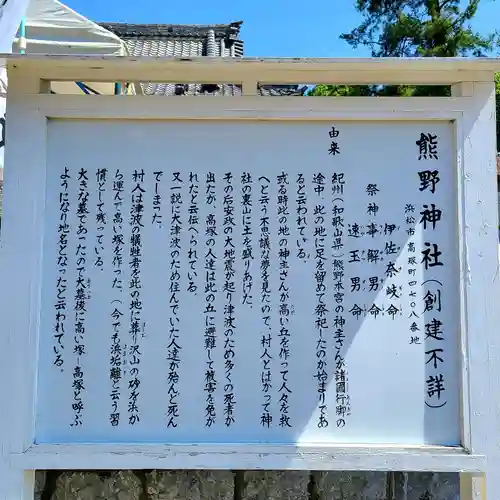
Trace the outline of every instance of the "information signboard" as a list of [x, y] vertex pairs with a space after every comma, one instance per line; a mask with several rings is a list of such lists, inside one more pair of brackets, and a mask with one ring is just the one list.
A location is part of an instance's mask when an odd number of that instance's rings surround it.
[[344, 121], [309, 123], [197, 123], [51, 120], [48, 125], [47, 182], [41, 292], [40, 352], [36, 438], [40, 442], [149, 441], [179, 443], [200, 442], [347, 443], [460, 445], [459, 384], [460, 276], [457, 231], [457, 180], [453, 150], [453, 125], [449, 122], [370, 122]]
[[[496, 318], [497, 220], [492, 82], [459, 83], [455, 65], [432, 74], [437, 83], [454, 83], [452, 98], [404, 99], [267, 99], [249, 96], [230, 99], [61, 96], [40, 93], [41, 81], [73, 78], [93, 82], [95, 67], [86, 59], [65, 61], [28, 58], [10, 66], [9, 126], [2, 247], [2, 283], [8, 283], [2, 298], [4, 399], [10, 407], [2, 422], [5, 472], [41, 468], [236, 468], [375, 470], [443, 470], [482, 473], [496, 454], [489, 441], [495, 434], [496, 353], [492, 341]], [[137, 71], [168, 71], [151, 63], [129, 62], [117, 68], [111, 60], [103, 63], [100, 80], [138, 81]], [[239, 70], [247, 83], [246, 66], [220, 62], [217, 77], [229, 82]], [[398, 84], [404, 69], [393, 61], [378, 75]], [[288, 83], [300, 78], [292, 64], [278, 66]], [[178, 62], [179, 81], [196, 74]], [[356, 74], [360, 82], [369, 75], [368, 60]], [[274, 62], [260, 62], [264, 76]], [[197, 77], [210, 80], [210, 65]], [[30, 481], [24, 471], [17, 485]], [[415, 72], [415, 83], [422, 83], [422, 73]]]

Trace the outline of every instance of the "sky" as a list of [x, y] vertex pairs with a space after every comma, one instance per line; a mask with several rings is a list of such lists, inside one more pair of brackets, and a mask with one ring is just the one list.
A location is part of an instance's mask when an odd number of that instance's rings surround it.
[[[99, 22], [114, 22], [168, 24], [224, 24], [233, 21], [242, 21], [241, 38], [244, 42], [244, 56], [282, 57], [370, 57], [369, 51], [363, 48], [353, 49], [345, 42], [339, 39], [339, 35], [354, 28], [361, 19], [354, 8], [354, 0], [331, 0], [313, 4], [297, 0], [257, 2], [252, 0], [224, 1], [194, 0], [190, 2], [163, 0], [62, 0], [66, 5], [92, 20]], [[500, 0], [482, 0], [479, 10], [473, 24], [474, 28], [485, 34], [500, 29]]]

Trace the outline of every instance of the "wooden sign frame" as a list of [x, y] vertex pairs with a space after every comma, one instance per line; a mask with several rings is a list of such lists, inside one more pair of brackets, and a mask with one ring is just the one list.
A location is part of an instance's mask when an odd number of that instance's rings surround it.
[[[496, 60], [435, 59], [431, 60], [227, 60], [204, 58], [198, 60], [28, 56], [8, 59], [9, 94], [4, 205], [0, 257], [2, 292], [0, 304], [1, 325], [0, 354], [2, 409], [0, 416], [0, 500], [33, 500], [34, 469], [255, 469], [445, 471], [461, 472], [461, 500], [484, 498], [486, 478], [491, 499], [500, 496], [500, 483], [495, 470], [500, 464], [500, 410], [500, 348], [495, 331], [500, 323], [498, 257], [498, 222], [495, 153], [495, 89], [492, 77], [500, 65]], [[99, 444], [41, 445], [34, 443], [41, 255], [43, 234], [47, 119], [68, 119], [271, 120], [448, 120], [454, 122], [457, 154], [459, 235], [461, 296], [460, 341], [462, 446], [454, 448], [434, 446], [326, 446], [229, 445]], [[134, 81], [242, 83], [244, 96], [210, 98], [194, 97], [49, 95], [48, 81], [71, 81]], [[452, 98], [278, 98], [256, 96], [258, 83], [304, 83], [452, 84]]]

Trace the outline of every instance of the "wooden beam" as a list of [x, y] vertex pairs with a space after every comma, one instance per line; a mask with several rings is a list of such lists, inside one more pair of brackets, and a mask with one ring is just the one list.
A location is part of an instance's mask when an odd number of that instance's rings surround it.
[[500, 72], [500, 59], [486, 59], [425, 58], [417, 59], [269, 59], [225, 58], [198, 58], [192, 59], [143, 57], [137, 58], [118, 56], [107, 57], [97, 56], [15, 56], [7, 57], [9, 73], [21, 72], [29, 78], [54, 81], [145, 81], [169, 83], [191, 83], [246, 84], [255, 82], [265, 84], [423, 84], [450, 85], [465, 81], [492, 81], [495, 70]]
[[486, 492], [485, 475], [483, 474], [460, 473], [459, 477], [460, 479], [460, 500], [486, 500]]

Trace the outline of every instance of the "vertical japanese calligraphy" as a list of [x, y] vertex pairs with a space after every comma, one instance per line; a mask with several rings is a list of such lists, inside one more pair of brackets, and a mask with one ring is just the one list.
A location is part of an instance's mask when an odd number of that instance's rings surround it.
[[152, 207], [152, 223], [158, 227], [162, 227], [163, 222], [162, 205], [161, 185], [164, 172], [162, 171], [154, 171], [153, 174], [155, 179], [154, 186], [153, 198]]
[[253, 297], [252, 293], [253, 287], [253, 280], [251, 264], [254, 257], [252, 239], [253, 234], [252, 227], [252, 212], [253, 204], [252, 191], [253, 179], [251, 173], [245, 172], [241, 176], [241, 201], [242, 233], [241, 231], [242, 241], [241, 258], [243, 262], [242, 297], [242, 303], [252, 307], [253, 303]]
[[104, 250], [104, 231], [107, 220], [107, 214], [105, 210], [103, 194], [105, 193], [108, 175], [108, 171], [104, 168], [99, 168], [96, 173], [97, 189], [98, 197], [96, 219], [96, 229], [95, 258], [94, 265], [103, 271], [104, 267], [104, 263], [102, 254]]
[[334, 127], [333, 126], [329, 132], [329, 136], [332, 140], [331, 139], [330, 145], [328, 151], [329, 154], [334, 156], [340, 154], [340, 149], [339, 144], [337, 141], [337, 139], [339, 135], [339, 130], [338, 130]]
[[279, 423], [280, 427], [292, 427], [291, 420], [289, 399], [292, 392], [288, 384], [289, 371], [288, 367], [291, 354], [290, 345], [290, 333], [288, 327], [292, 310], [290, 299], [290, 292], [289, 273], [290, 269], [289, 260], [291, 252], [289, 248], [291, 235], [289, 223], [290, 214], [289, 207], [289, 178], [287, 173], [283, 172], [277, 176], [278, 194], [277, 204], [278, 234], [279, 284], [278, 292], [279, 296], [279, 332], [278, 336], [279, 340], [279, 351], [280, 371], [281, 379], [278, 384]]
[[180, 356], [183, 348], [180, 342], [180, 325], [179, 310], [180, 306], [181, 254], [181, 233], [183, 229], [180, 214], [183, 201], [182, 192], [183, 181], [180, 176], [180, 172], [173, 172], [170, 188], [170, 201], [171, 209], [170, 226], [169, 283], [168, 297], [169, 311], [169, 331], [167, 351], [168, 372], [167, 379], [168, 387], [167, 396], [168, 400], [167, 421], [167, 428], [178, 426], [179, 412], [178, 397], [180, 393], [179, 386], [179, 369], [181, 361]]
[[438, 148], [437, 139], [437, 135], [430, 133], [421, 133], [419, 138], [416, 142], [419, 148], [419, 152], [418, 159], [421, 160], [434, 159], [438, 160], [438, 153], [437, 146]]
[[[93, 148], [78, 147], [68, 163], [68, 154], [51, 153], [47, 168], [44, 238], [41, 254], [40, 371], [37, 401], [37, 442], [277, 443], [455, 445], [460, 442], [458, 337], [461, 327], [460, 266], [453, 144], [453, 126], [438, 121], [393, 123], [348, 121], [299, 123], [295, 121], [256, 123], [211, 121], [210, 125], [195, 122], [149, 123], [147, 135], [130, 128], [129, 122], [97, 125], [103, 136]], [[63, 149], [76, 142], [68, 134], [91, 125], [49, 123], [49, 140]], [[118, 143], [108, 127], [120, 127], [137, 140]], [[196, 147], [186, 147], [186, 137], [196, 138]], [[118, 151], [116, 164], [109, 161], [109, 151]], [[391, 137], [390, 155], [382, 146]]]
[[420, 316], [417, 310], [417, 289], [415, 288], [418, 284], [416, 277], [417, 268], [418, 264], [416, 255], [415, 228], [416, 221], [415, 214], [415, 204], [407, 203], [404, 208], [406, 231], [408, 237], [407, 246], [408, 255], [407, 260], [408, 285], [409, 289], [408, 295], [410, 308], [408, 316], [410, 323], [409, 329], [411, 333], [410, 338], [410, 344], [421, 344], [420, 327], [417, 321]]
[[333, 200], [332, 215], [332, 246], [333, 256], [332, 267], [333, 289], [333, 298], [335, 306], [333, 312], [334, 345], [335, 353], [334, 364], [335, 362], [336, 422], [337, 429], [346, 426], [346, 420], [350, 412], [350, 398], [348, 388], [348, 377], [345, 357], [343, 351], [346, 337], [345, 332], [346, 319], [344, 315], [345, 309], [344, 303], [345, 295], [344, 283], [345, 273], [343, 256], [344, 252], [344, 196], [345, 176], [344, 172], [337, 172], [332, 175], [332, 196]]
[[296, 223], [297, 227], [296, 256], [302, 261], [306, 261], [308, 257], [304, 246], [307, 240], [305, 233], [307, 226], [307, 215], [308, 211], [307, 202], [308, 204], [307, 193], [305, 183], [305, 177], [303, 173], [298, 173], [296, 177]]
[[[371, 253], [383, 256], [388, 261], [385, 272], [385, 294], [387, 302], [384, 308], [384, 314], [394, 321], [396, 317], [402, 315], [402, 307], [400, 304], [400, 300], [403, 293], [403, 285], [399, 283], [400, 275], [403, 267], [398, 265], [397, 260], [401, 250], [401, 246], [393, 241], [396, 237], [402, 228], [392, 222], [384, 222], [382, 233], [385, 239], [383, 250], [379, 251], [371, 249]], [[368, 194], [370, 185], [368, 185], [367, 190]], [[377, 195], [379, 190], [377, 188]], [[372, 186], [376, 186], [374, 183]]]
[[72, 408], [74, 412], [74, 419], [71, 425], [77, 427], [83, 424], [84, 401], [83, 394], [85, 387], [83, 365], [83, 359], [86, 354], [86, 322], [87, 302], [90, 297], [89, 291], [90, 283], [87, 274], [87, 258], [88, 230], [87, 226], [89, 210], [88, 170], [81, 168], [78, 173], [77, 180], [78, 184], [77, 207], [76, 214], [78, 221], [76, 233], [77, 237], [76, 256], [76, 267], [77, 275], [74, 308], [75, 313], [74, 334], [74, 343], [73, 352], [76, 358], [75, 366], [73, 370], [73, 399]]
[[205, 320], [205, 341], [204, 343], [206, 354], [205, 389], [206, 393], [205, 420], [205, 425], [210, 428], [216, 421], [217, 412], [215, 402], [215, 392], [217, 388], [217, 381], [215, 367], [215, 362], [212, 357], [213, 350], [217, 347], [218, 341], [218, 332], [216, 324], [216, 315], [218, 306], [216, 301], [217, 291], [216, 268], [217, 268], [216, 239], [218, 232], [216, 225], [215, 204], [216, 200], [215, 193], [215, 177], [213, 173], [208, 173], [206, 177], [206, 193], [205, 200], [208, 211], [205, 220], [205, 253], [204, 257], [205, 261], [205, 306], [204, 310]]
[[224, 175], [223, 200], [223, 210], [224, 218], [223, 222], [224, 242], [224, 284], [222, 289], [225, 297], [224, 312], [224, 348], [225, 370], [224, 397], [224, 417], [225, 425], [228, 427], [235, 423], [234, 413], [236, 400], [233, 378], [234, 361], [236, 353], [235, 346], [236, 325], [235, 308], [233, 300], [233, 296], [236, 292], [235, 275], [235, 260], [236, 254], [233, 234], [235, 224], [233, 174], [229, 172]]
[[324, 201], [324, 195], [326, 180], [324, 175], [320, 172], [313, 176], [314, 191], [317, 196], [317, 203], [314, 207], [312, 216], [314, 225], [314, 255], [315, 267], [314, 271], [316, 304], [314, 312], [314, 325], [317, 332], [316, 350], [317, 366], [317, 371], [315, 376], [317, 380], [317, 390], [319, 405], [319, 415], [317, 423], [318, 428], [326, 428], [329, 424], [326, 397], [329, 365], [328, 360], [328, 351], [330, 346], [328, 342], [329, 332], [327, 300], [328, 293], [326, 281], [328, 255], [327, 251], [326, 208]]
[[[426, 364], [426, 406], [433, 409], [443, 408], [447, 403], [446, 388], [446, 381], [443, 372], [443, 366], [445, 359], [444, 341], [445, 337], [445, 326], [443, 320], [442, 293], [443, 284], [441, 276], [444, 263], [442, 259], [443, 253], [440, 248], [431, 238], [437, 234], [437, 227], [442, 218], [443, 211], [433, 203], [436, 196], [436, 187], [440, 179], [439, 169], [418, 171], [419, 185], [419, 191], [430, 195], [429, 202], [423, 203], [419, 221], [425, 234], [424, 247], [421, 251], [421, 260], [419, 264], [423, 265], [425, 280], [422, 284], [424, 293], [422, 303], [423, 315], [425, 319], [424, 333]], [[422, 133], [419, 142], [419, 160], [438, 160], [438, 141], [436, 135]]]
[[264, 176], [259, 177], [259, 187], [260, 191], [259, 202], [260, 250], [260, 279], [261, 283], [260, 298], [261, 328], [261, 353], [260, 357], [261, 367], [261, 378], [262, 408], [260, 420], [261, 425], [268, 428], [272, 425], [273, 418], [271, 407], [272, 398], [271, 389], [272, 385], [271, 356], [270, 351], [272, 339], [271, 312], [271, 290], [270, 285], [271, 247], [270, 231], [269, 226], [270, 222], [269, 209], [271, 180]]
[[143, 254], [142, 228], [144, 228], [144, 190], [145, 171], [135, 169], [132, 176], [133, 186], [131, 193], [130, 225], [131, 229], [129, 260], [130, 276], [129, 285], [130, 303], [129, 307], [130, 311], [129, 341], [130, 343], [128, 355], [129, 373], [128, 387], [129, 391], [128, 410], [129, 424], [134, 425], [140, 421], [140, 411], [138, 403], [141, 383], [140, 368], [142, 354], [140, 350], [141, 338], [144, 332], [144, 320], [141, 315], [143, 307], [141, 297], [142, 282], [141, 277], [141, 270]]
[[125, 310], [123, 295], [124, 286], [123, 281], [124, 264], [123, 260], [125, 243], [123, 231], [124, 219], [123, 209], [124, 199], [124, 174], [118, 169], [114, 173], [112, 190], [113, 196], [112, 202], [114, 207], [112, 221], [112, 269], [113, 273], [111, 302], [110, 306], [111, 310], [110, 316], [111, 322], [111, 344], [109, 350], [110, 365], [109, 370], [109, 378], [111, 382], [111, 411], [108, 419], [113, 427], [117, 427], [120, 423], [121, 412], [119, 410], [120, 404], [123, 373], [122, 367], [125, 352], [122, 339], [123, 331], [123, 318]]
[[199, 195], [199, 182], [197, 173], [190, 172], [189, 176], [188, 195], [189, 202], [188, 209], [188, 230], [189, 238], [188, 261], [189, 266], [187, 274], [188, 278], [188, 284], [187, 291], [192, 294], [196, 294], [198, 289], [197, 279], [198, 275], [198, 271], [197, 266], [199, 258], [198, 251], [198, 240], [200, 220], [199, 207], [198, 201]]
[[55, 357], [53, 361], [54, 366], [62, 370], [64, 365], [64, 359], [63, 352], [65, 344], [64, 339], [66, 332], [66, 321], [68, 318], [68, 279], [67, 275], [68, 261], [68, 238], [70, 231], [70, 226], [68, 222], [68, 214], [70, 210], [70, 204], [68, 190], [68, 185], [70, 177], [69, 172], [69, 168], [65, 167], [63, 172], [59, 177], [60, 182], [58, 227], [57, 250], [56, 299], [54, 304], [55, 314], [55, 322], [53, 328], [53, 350]]

